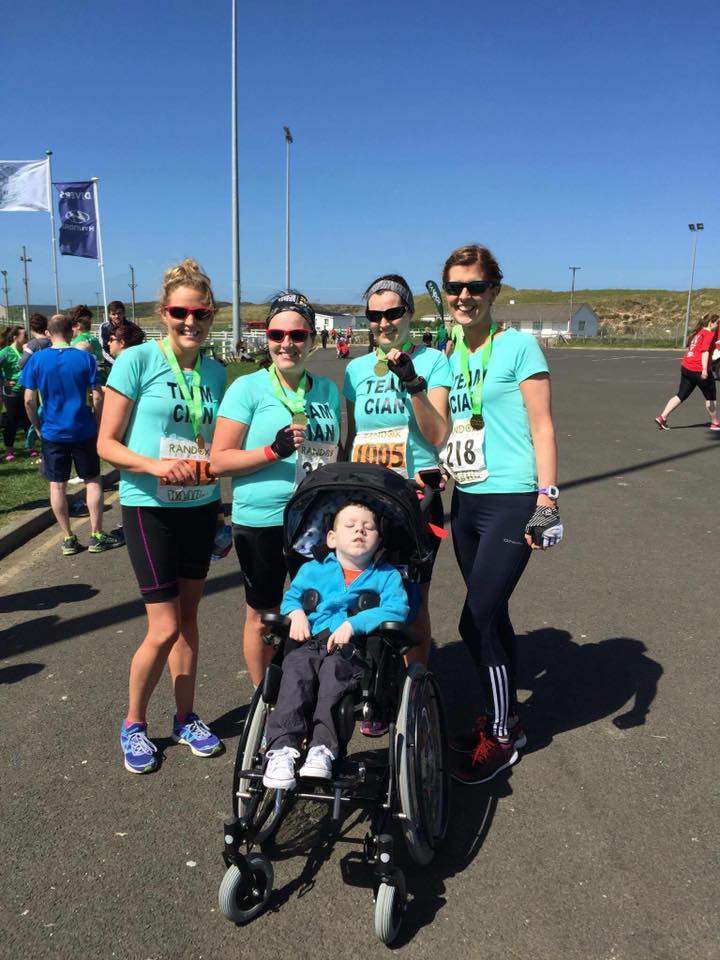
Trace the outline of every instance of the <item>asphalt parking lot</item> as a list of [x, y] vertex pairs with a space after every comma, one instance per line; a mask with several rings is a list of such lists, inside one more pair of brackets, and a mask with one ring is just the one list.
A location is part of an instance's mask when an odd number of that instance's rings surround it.
[[[658, 431], [652, 419], [677, 387], [679, 355], [673, 351], [550, 350], [566, 541], [553, 551], [534, 556], [513, 601], [512, 614], [520, 645], [520, 677], [528, 747], [510, 775], [482, 788], [454, 787], [449, 837], [432, 866], [408, 873], [410, 900], [403, 934], [393, 952], [413, 960], [441, 954], [445, 960], [717, 960], [719, 866], [716, 827], [718, 750], [717, 564], [720, 523], [716, 515], [720, 434], [709, 432], [702, 399], [696, 394], [675, 414], [671, 432]], [[149, 777], [131, 777], [123, 768], [117, 737], [125, 705], [128, 664], [143, 630], [143, 612], [125, 551], [61, 558], [55, 528], [5, 559], [0, 568], [0, 782], [5, 879], [0, 894], [0, 957], [216, 960], [238, 957], [375, 958], [388, 951], [374, 936], [370, 876], [348, 869], [348, 847], [323, 843], [322, 808], [298, 806], [281, 833], [271, 908], [248, 928], [235, 928], [218, 911], [223, 819], [229, 815], [232, 766], [250, 687], [239, 650], [243, 600], [234, 554], [213, 565], [201, 611], [202, 644], [197, 706], [229, 748], [223, 757], [202, 761], [169, 740], [173, 710], [169, 684], [163, 680], [151, 704], [150, 732], [165, 754], [160, 771]], [[453, 727], [470, 717], [474, 676], [455, 629], [464, 593], [448, 541], [441, 548], [433, 584], [434, 667], [443, 686]], [[331, 350], [314, 354], [310, 369], [341, 379], [343, 367]], [[346, 825], [350, 836], [362, 837], [366, 826], [351, 814]], [[108, 520], [120, 522], [116, 498]]]

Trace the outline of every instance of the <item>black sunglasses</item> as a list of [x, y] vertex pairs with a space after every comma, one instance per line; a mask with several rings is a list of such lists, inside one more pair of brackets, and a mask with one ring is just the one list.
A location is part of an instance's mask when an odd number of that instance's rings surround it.
[[287, 335], [292, 342], [298, 344], [306, 342], [311, 332], [305, 328], [286, 330], [276, 328], [266, 330], [267, 339], [275, 343], [281, 343]]
[[376, 310], [366, 309], [365, 313], [368, 323], [379, 324], [384, 316], [390, 322], [394, 322], [402, 318], [407, 311], [407, 307], [403, 305], [383, 310]]
[[199, 307], [193, 308], [177, 305], [169, 305], [164, 308], [171, 318], [178, 320], [185, 320], [189, 315], [193, 315], [196, 321], [201, 323], [212, 319], [215, 312], [213, 308]]
[[444, 289], [447, 294], [457, 296], [466, 288], [471, 296], [477, 296], [481, 295], [488, 289], [494, 287], [499, 286], [499, 282], [486, 280], [474, 280], [472, 281], [446, 281], [444, 284]]

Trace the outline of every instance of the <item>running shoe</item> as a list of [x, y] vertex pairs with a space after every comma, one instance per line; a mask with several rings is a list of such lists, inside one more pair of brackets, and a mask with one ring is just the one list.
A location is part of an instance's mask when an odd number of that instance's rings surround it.
[[63, 556], [70, 556], [78, 554], [81, 548], [76, 535], [71, 535], [63, 538], [62, 551]]
[[665, 430], [669, 430], [670, 428], [667, 419], [661, 415], [654, 418], [656, 423], [660, 429]]
[[38, 451], [34, 448], [33, 448], [28, 451], [28, 456], [32, 459], [37, 458], [39, 455]]
[[215, 537], [211, 559], [215, 561], [222, 559], [229, 553], [233, 543], [232, 529], [231, 525], [227, 524], [217, 530]]
[[709, 425], [709, 429], [713, 431], [720, 431], [720, 421], [712, 421]]
[[514, 764], [518, 758], [518, 754], [512, 742], [502, 743], [489, 737], [481, 731], [474, 750], [471, 754], [463, 756], [460, 762], [451, 772], [452, 779], [459, 783], [474, 785], [484, 783], [494, 778], [498, 773]]
[[8, 451], [5, 455], [4, 460], [6, 462], [12, 462], [16, 459], [15, 455], [12, 451]]
[[102, 532], [92, 533], [90, 537], [90, 542], [88, 548], [88, 553], [98, 554], [122, 545], [122, 541], [112, 535]]
[[383, 736], [388, 732], [389, 727], [387, 723], [380, 721], [371, 721], [363, 720], [360, 726], [361, 734], [366, 737], [375, 738]]
[[219, 754], [223, 749], [222, 741], [202, 722], [196, 714], [190, 713], [182, 723], [174, 719], [172, 738], [175, 742], [188, 745], [194, 755], [202, 757], [209, 757]]
[[123, 751], [125, 768], [131, 773], [142, 774], [154, 771], [158, 765], [156, 755], [157, 749], [147, 736], [147, 724], [136, 722], [126, 727], [124, 723], [121, 724], [120, 739], [121, 747]]
[[[477, 744], [480, 732], [485, 730], [489, 719], [487, 715], [479, 715], [474, 722], [471, 731], [459, 734], [449, 739], [448, 745], [454, 752], [467, 754], [472, 753]], [[520, 750], [527, 745], [527, 738], [519, 718], [515, 718], [514, 723], [508, 722], [508, 734], [516, 749]]]
[[320, 778], [329, 780], [332, 779], [332, 764], [335, 758], [330, 750], [324, 745], [311, 746], [303, 765], [298, 772], [298, 776]]
[[263, 785], [269, 788], [288, 790], [294, 789], [296, 784], [294, 767], [297, 759], [300, 755], [298, 750], [285, 745], [285, 747], [267, 752], [267, 763], [263, 777]]

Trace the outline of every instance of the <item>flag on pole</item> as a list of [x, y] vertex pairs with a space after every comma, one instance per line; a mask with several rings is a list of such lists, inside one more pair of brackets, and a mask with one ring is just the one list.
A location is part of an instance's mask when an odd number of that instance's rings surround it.
[[59, 194], [59, 213], [60, 217], [59, 246], [61, 254], [94, 259], [98, 260], [97, 243], [97, 220], [92, 181], [55, 183], [54, 184]]
[[13, 212], [50, 212], [50, 201], [47, 178], [48, 160], [37, 161], [0, 161], [0, 211]]

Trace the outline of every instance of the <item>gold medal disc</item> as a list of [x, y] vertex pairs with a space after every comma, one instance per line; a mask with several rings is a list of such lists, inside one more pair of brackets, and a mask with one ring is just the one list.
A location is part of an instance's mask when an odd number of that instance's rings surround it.
[[205, 441], [202, 435], [198, 434], [196, 437], [196, 444], [199, 450], [203, 450], [205, 447]]
[[385, 376], [388, 372], [388, 365], [387, 361], [378, 361], [374, 366], [373, 371], [376, 376], [380, 377]]
[[297, 426], [306, 427], [308, 423], [308, 419], [305, 413], [299, 412], [297, 413], [293, 413], [292, 418], [292, 424]]
[[479, 430], [484, 428], [484, 417], [480, 414], [473, 414], [470, 419], [471, 427], [475, 430]]

